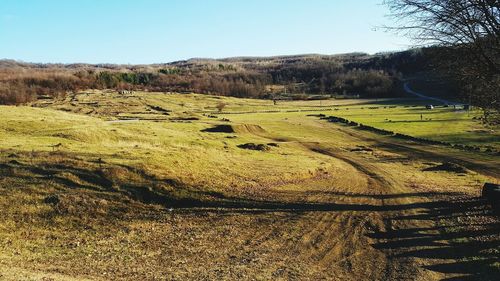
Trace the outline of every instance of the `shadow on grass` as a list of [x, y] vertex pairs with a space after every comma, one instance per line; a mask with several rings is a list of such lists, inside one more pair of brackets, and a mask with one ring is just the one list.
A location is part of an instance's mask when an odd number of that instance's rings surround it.
[[381, 232], [374, 232], [368, 235], [378, 240], [372, 247], [385, 251], [389, 251], [389, 255], [400, 258], [421, 258], [425, 260], [439, 260], [439, 263], [423, 267], [430, 270], [442, 273], [460, 275], [446, 280], [499, 280], [500, 274], [500, 224], [497, 218], [483, 200], [476, 198], [441, 202], [439, 204], [429, 203], [416, 215], [397, 215], [390, 219], [394, 221], [401, 220], [422, 220], [439, 222], [439, 226], [424, 228], [411, 228], [392, 230]]
[[[228, 196], [222, 193], [206, 191], [186, 186], [172, 179], [160, 179], [132, 167], [120, 166], [123, 170], [118, 171], [125, 177], [119, 180], [95, 167], [57, 164], [55, 165], [33, 166], [20, 160], [12, 163], [0, 163], [0, 175], [5, 177], [32, 176], [54, 182], [59, 185], [73, 189], [88, 189], [118, 193], [146, 204], [156, 204], [171, 208], [177, 208], [179, 212], [193, 212], [202, 214], [207, 212], [252, 214], [259, 213], [287, 212], [293, 214], [299, 214], [303, 212], [359, 211], [374, 212], [383, 212], [388, 221], [423, 221], [434, 222], [433, 226], [427, 227], [395, 229], [384, 231], [375, 231], [367, 235], [377, 241], [373, 247], [382, 251], [387, 251], [389, 256], [396, 258], [419, 258], [433, 261], [433, 265], [423, 266], [429, 270], [450, 274], [460, 274], [459, 278], [448, 280], [498, 280], [500, 273], [498, 262], [500, 258], [500, 224], [497, 218], [486, 205], [484, 201], [478, 198], [465, 198], [458, 193], [424, 192], [420, 193], [376, 194], [357, 194], [329, 192], [323, 192], [335, 201], [335, 196], [350, 198], [371, 198], [376, 200], [393, 199], [419, 199], [413, 203], [405, 203], [395, 202], [391, 204], [381, 204], [341, 203], [322, 203], [295, 201], [289, 202], [246, 199]], [[127, 182], [127, 172], [141, 177], [139, 182]], [[436, 265], [435, 260], [441, 261]]]

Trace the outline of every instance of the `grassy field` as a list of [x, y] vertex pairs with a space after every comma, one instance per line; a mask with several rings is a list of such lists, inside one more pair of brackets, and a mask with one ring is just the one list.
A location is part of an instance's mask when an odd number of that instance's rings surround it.
[[[323, 120], [310, 114], [336, 115], [373, 126], [417, 136], [456, 142], [499, 147], [498, 129], [485, 127], [471, 115], [446, 109], [424, 110], [420, 100], [340, 100], [316, 101], [266, 101], [188, 94], [134, 92], [125, 96], [109, 91], [84, 91], [60, 101], [40, 101], [30, 106], [0, 107], [0, 208], [4, 217], [0, 222], [0, 279], [13, 280], [296, 280], [336, 280], [382, 279], [437, 280], [445, 278], [465, 278], [492, 280], [499, 274], [499, 220], [478, 196], [483, 182], [500, 180], [498, 156], [420, 144], [379, 135]], [[453, 171], [439, 168], [446, 162], [458, 163], [461, 170]], [[220, 113], [216, 106], [221, 103], [226, 104]]]
[[[500, 150], [500, 134], [498, 128], [484, 125], [480, 120], [481, 111], [476, 109], [471, 111], [456, 110], [452, 107], [437, 107], [432, 110], [425, 109], [426, 101], [415, 99], [407, 99], [351, 100], [347, 99], [314, 101], [278, 101], [276, 105], [271, 101], [242, 99], [227, 97], [208, 96], [192, 94], [169, 94], [167, 99], [163, 93], [143, 93], [137, 92], [131, 95], [119, 95], [114, 92], [89, 92], [77, 95], [59, 104], [51, 105], [52, 108], [59, 109], [92, 115], [106, 116], [112, 119], [136, 119], [169, 119], [165, 116], [157, 116], [153, 105], [158, 109], [166, 109], [179, 118], [195, 116], [199, 117], [203, 114], [214, 114], [218, 113], [217, 105], [223, 103], [222, 113], [228, 114], [258, 112], [287, 112], [291, 111], [316, 112], [347, 118], [360, 123], [409, 135], [460, 144], [468, 144]], [[121, 111], [120, 106], [125, 104], [126, 108]]]
[[429, 110], [422, 106], [396, 105], [381, 104], [367, 107], [365, 106], [357, 106], [345, 108], [341, 108], [333, 114], [345, 118], [367, 125], [413, 136], [426, 138], [453, 143], [475, 145], [486, 147], [500, 148], [500, 134], [497, 127], [485, 126], [479, 119], [482, 113], [478, 110], [474, 110], [470, 112], [461, 110], [454, 110], [453, 107], [439, 107]]

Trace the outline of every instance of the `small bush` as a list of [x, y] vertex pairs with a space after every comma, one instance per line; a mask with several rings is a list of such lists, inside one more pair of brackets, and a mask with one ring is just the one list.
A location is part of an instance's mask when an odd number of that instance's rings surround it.
[[266, 151], [270, 150], [270, 149], [269, 145], [264, 144], [246, 143], [244, 144], [238, 145], [239, 148], [253, 150], [262, 151]]

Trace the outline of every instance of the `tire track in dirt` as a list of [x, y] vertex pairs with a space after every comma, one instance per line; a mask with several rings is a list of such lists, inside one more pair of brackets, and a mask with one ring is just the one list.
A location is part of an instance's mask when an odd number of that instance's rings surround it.
[[[323, 144], [291, 140], [314, 152], [329, 156], [342, 161], [353, 168], [366, 179], [365, 190], [361, 193], [367, 196], [363, 199], [358, 197], [353, 203], [360, 205], [372, 203], [375, 197], [376, 205], [381, 206], [380, 210], [368, 211], [327, 212], [317, 216], [321, 218], [320, 222], [308, 225], [310, 230], [302, 233], [303, 244], [297, 248], [310, 250], [305, 259], [313, 259], [326, 268], [336, 268], [336, 272], [343, 272], [341, 279], [354, 279], [361, 278], [376, 280], [402, 279], [411, 280], [416, 280], [427, 274], [422, 272], [416, 262], [405, 259], [397, 259], [388, 256], [389, 251], [384, 252], [375, 250], [366, 245], [376, 244], [381, 242], [368, 239], [366, 235], [374, 230], [384, 231], [393, 229], [391, 217], [397, 212], [401, 215], [416, 212], [412, 210], [394, 210], [392, 206], [411, 204], [415, 201], [403, 196], [399, 198], [383, 197], [387, 195], [408, 191], [403, 184], [375, 164], [361, 157], [355, 157], [336, 147], [327, 147]], [[414, 222], [408, 222], [406, 227], [414, 226]], [[335, 189], [336, 182], [332, 180], [332, 189]], [[343, 197], [336, 192], [336, 197]], [[378, 195], [370, 198], [369, 194]], [[349, 134], [353, 138], [357, 137]]]
[[[389, 278], [401, 278], [390, 269], [396, 267], [402, 268], [398, 261], [390, 260], [384, 253], [368, 245], [375, 243], [367, 235], [372, 228], [383, 229], [391, 229], [390, 220], [386, 220], [380, 211], [366, 211], [347, 210], [339, 212], [332, 211], [316, 212], [306, 212], [294, 224], [286, 224], [282, 225], [282, 231], [286, 231], [291, 238], [277, 252], [287, 252], [290, 248], [294, 254], [294, 260], [299, 260], [311, 267], [311, 279], [319, 279], [326, 278], [325, 272], [329, 272], [329, 279], [355, 280], [361, 278], [373, 280], [381, 280]], [[385, 172], [371, 164], [363, 162], [348, 156], [334, 148], [326, 148], [317, 143], [310, 143], [294, 141], [314, 152], [329, 156], [342, 161], [348, 166], [352, 167], [353, 172], [358, 172], [357, 178], [352, 181], [363, 182], [362, 194], [385, 194], [394, 192], [397, 185], [395, 180], [387, 176]], [[330, 197], [328, 190], [335, 191], [336, 180], [332, 179], [331, 184], [325, 191], [326, 200], [337, 200], [344, 196], [333, 192]], [[354, 205], [373, 204], [374, 200], [368, 196], [354, 199]], [[380, 197], [375, 200], [382, 210], [386, 199]], [[310, 202], [311, 198], [305, 193], [297, 194], [297, 200], [304, 200], [303, 196], [308, 197], [306, 201]], [[405, 273], [416, 272], [415, 268], [400, 271]]]
[[[437, 198], [419, 198], [404, 195], [415, 191], [412, 187], [408, 186], [381, 169], [376, 159], [351, 154], [335, 147], [323, 147], [318, 144], [305, 144], [313, 151], [342, 160], [366, 175], [370, 181], [369, 185], [377, 187], [378, 191], [389, 195], [397, 193], [403, 196], [394, 197], [388, 196], [389, 200], [380, 200], [381, 206], [388, 206], [386, 211], [377, 211], [374, 215], [379, 217], [375, 221], [383, 221], [382, 228], [376, 229], [371, 233], [403, 233], [421, 229], [425, 231], [416, 235], [433, 235], [446, 242], [457, 243], [452, 241], [447, 241], [446, 235], [440, 234], [427, 234], [427, 229], [447, 229], [439, 217], [426, 219], [427, 214], [431, 214], [437, 210], [446, 210], [446, 205], [457, 200], [457, 194], [436, 193]], [[379, 266], [383, 264], [385, 268], [382, 278], [368, 278], [378, 280], [401, 280], [433, 280], [451, 277], [456, 278], [458, 273], [470, 272], [457, 269], [445, 271], [427, 270], [431, 268], [438, 268], [440, 255], [439, 251], [429, 257], [414, 255], [412, 253], [431, 253], [436, 245], [415, 243], [418, 239], [410, 239], [406, 240], [402, 237], [393, 237], [380, 239], [381, 235], [369, 235], [376, 238], [372, 244], [378, 249], [382, 249], [379, 245], [396, 245], [392, 247], [383, 247], [384, 256], [379, 258]], [[458, 155], [452, 152], [448, 154], [447, 149], [433, 146], [427, 147], [416, 144], [408, 143], [383, 137], [371, 137], [371, 133], [366, 135], [349, 128], [339, 128], [337, 132], [344, 133], [347, 139], [369, 142], [371, 146], [383, 149], [389, 152], [404, 155], [411, 161], [448, 161], [462, 164], [472, 170], [498, 179], [499, 171], [495, 161], [474, 156]], [[389, 206], [412, 205], [414, 208], [395, 210]], [[484, 271], [471, 273], [480, 276], [489, 274], [487, 266], [482, 265]], [[446, 260], [452, 269], [457, 260]], [[453, 209], [453, 212], [472, 212], [466, 209]], [[370, 267], [377, 268], [377, 263], [372, 263]], [[350, 227], [351, 231], [355, 231], [357, 227]], [[478, 199], [467, 197], [471, 200]], [[445, 224], [451, 224], [448, 220]], [[370, 253], [365, 256], [370, 257]], [[365, 230], [364, 235], [368, 234]]]
[[[491, 177], [500, 178], [500, 169], [498, 163], [498, 156], [496, 162], [494, 159], [490, 161], [475, 159], [473, 154], [468, 155], [469, 157], [449, 153], [453, 149], [449, 149], [428, 145], [414, 144], [393, 138], [387, 141], [389, 137], [385, 136], [374, 135], [369, 132], [360, 132], [353, 129], [345, 127], [341, 125], [330, 123], [340, 132], [353, 138], [361, 140], [375, 143], [375, 147], [381, 148], [413, 158], [428, 161], [454, 162], [458, 162], [467, 168]], [[432, 148], [432, 151], [426, 148]]]
[[[369, 211], [353, 210], [348, 209], [341, 212], [329, 211], [304, 214], [302, 219], [297, 222], [299, 226], [283, 225], [283, 229], [295, 229], [290, 235], [294, 237], [293, 241], [284, 245], [284, 249], [293, 248], [297, 258], [318, 269], [317, 274], [312, 277], [319, 279], [325, 278], [324, 272], [334, 272], [329, 278], [346, 280], [367, 279], [371, 280], [400, 279], [401, 272], [405, 275], [405, 279], [412, 280], [411, 276], [416, 270], [412, 264], [404, 266], [397, 260], [390, 260], [385, 253], [368, 246], [377, 242], [369, 239], [367, 234], [375, 228], [379, 230], [393, 229], [390, 221], [378, 210]], [[317, 142], [304, 142], [297, 139], [288, 137], [272, 136], [259, 132], [257, 136], [275, 141], [284, 141], [296, 143], [313, 152], [325, 155], [341, 161], [352, 170], [353, 177], [350, 181], [357, 181], [361, 186], [354, 193], [381, 195], [400, 191], [399, 184], [389, 174], [373, 164], [355, 158], [335, 147], [326, 147], [322, 144]], [[338, 184], [337, 179], [332, 179], [330, 186], [325, 188], [324, 194], [312, 198], [305, 192], [298, 194], [297, 200], [303, 200], [305, 195], [308, 201], [342, 200], [344, 196], [352, 206], [373, 205], [374, 201], [381, 211], [386, 204], [386, 199], [382, 197], [375, 199], [369, 196], [356, 198], [340, 195], [335, 191]], [[391, 268], [401, 268], [400, 272], [396, 273]], [[406, 199], [399, 199], [400, 203], [406, 202]], [[329, 191], [333, 192], [329, 196]]]
[[[352, 211], [351, 212], [335, 215], [341, 218], [341, 227], [329, 233], [330, 240], [337, 241], [337, 245], [331, 249], [331, 253], [323, 253], [323, 264], [333, 262], [341, 267], [346, 271], [346, 275], [359, 276], [365, 276], [373, 280], [393, 277], [391, 272], [387, 271], [387, 268], [391, 268], [389, 260], [383, 253], [370, 248], [368, 245], [373, 244], [366, 236], [369, 231], [368, 226], [385, 229], [391, 229], [390, 220], [386, 220], [380, 212], [369, 212], [362, 214], [358, 212]], [[364, 194], [369, 193], [387, 193], [394, 191], [395, 181], [374, 166], [360, 161], [346, 155], [335, 149], [328, 149], [317, 145], [303, 144], [312, 151], [323, 154], [343, 161], [362, 174], [367, 180]], [[377, 200], [377, 205], [382, 206], [387, 205], [384, 198]], [[360, 200], [358, 197], [356, 204], [368, 203], [366, 198]]]
[[[349, 156], [339, 151], [334, 147], [324, 147], [317, 143], [296, 142], [312, 151], [343, 161], [349, 174], [345, 177], [355, 177], [349, 180], [359, 186], [355, 192], [368, 196], [355, 197], [339, 195], [336, 190], [339, 183], [337, 178], [331, 178], [327, 184], [322, 185], [324, 192], [319, 195], [310, 195], [307, 191], [295, 193], [293, 197], [287, 197], [292, 203], [285, 204], [289, 209], [260, 210], [264, 212], [285, 212], [294, 219], [280, 219], [271, 225], [257, 224], [248, 239], [252, 241], [251, 252], [256, 256], [263, 257], [262, 263], [271, 266], [281, 265], [277, 270], [294, 273], [294, 268], [299, 271], [300, 280], [357, 280], [362, 279], [377, 280], [409, 278], [417, 270], [409, 268], [396, 273], [391, 268], [404, 268], [398, 260], [390, 259], [385, 253], [370, 246], [378, 241], [366, 235], [374, 229], [386, 231], [391, 229], [390, 220], [386, 220], [383, 214], [386, 199], [382, 197], [372, 198], [369, 194], [380, 195], [394, 192], [395, 180], [387, 176], [385, 172], [371, 164]], [[301, 207], [301, 204], [316, 206], [317, 202], [327, 202], [336, 208], [322, 208], [318, 206], [316, 210]], [[264, 258], [271, 251], [278, 260]], [[350, 204], [336, 204], [337, 199], [344, 201], [344, 196]], [[233, 206], [227, 212], [239, 212], [238, 206]], [[248, 246], [234, 251], [239, 252], [248, 252]], [[269, 191], [269, 197], [273, 198], [273, 191]]]

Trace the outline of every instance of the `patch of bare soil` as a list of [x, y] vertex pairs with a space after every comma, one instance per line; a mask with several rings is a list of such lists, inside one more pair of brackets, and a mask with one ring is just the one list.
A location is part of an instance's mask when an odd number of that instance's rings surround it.
[[213, 127], [204, 129], [202, 130], [203, 132], [224, 133], [240, 133], [245, 134], [243, 133], [258, 134], [264, 133], [266, 132], [262, 127], [258, 125], [246, 124], [239, 124], [231, 125], [224, 124], [220, 125], [217, 125]]
[[201, 130], [203, 132], [221, 133], [235, 133], [235, 131], [232, 125], [219, 125]]
[[434, 166], [423, 169], [423, 171], [444, 171], [458, 173], [465, 173], [469, 172], [468, 169], [461, 165], [455, 163], [449, 162], [444, 162], [444, 163]]
[[373, 152], [373, 149], [372, 149], [368, 147], [362, 146], [358, 146], [354, 148], [351, 148], [350, 151], [353, 152]]

